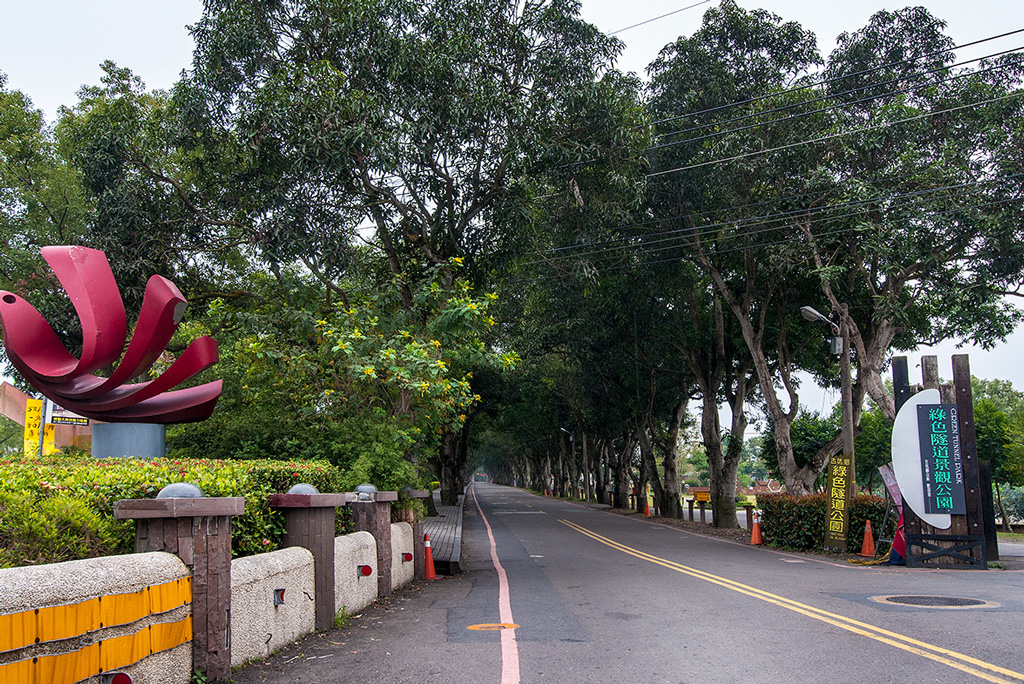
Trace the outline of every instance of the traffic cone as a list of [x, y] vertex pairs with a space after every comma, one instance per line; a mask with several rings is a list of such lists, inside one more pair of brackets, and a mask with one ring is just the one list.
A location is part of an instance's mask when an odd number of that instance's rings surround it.
[[871, 526], [870, 520], [867, 520], [865, 530], [861, 551], [856, 555], [867, 557], [874, 558], [876, 551]]
[[754, 512], [751, 540], [750, 541], [750, 545], [763, 545], [763, 540], [759, 524], [759, 516]]
[[429, 533], [425, 533], [424, 548], [425, 552], [424, 573], [424, 579], [436, 579], [436, 575], [430, 542]]
[[650, 502], [649, 498], [645, 497], [645, 501], [644, 512], [645, 517], [651, 517], [650, 506], [649, 504]]

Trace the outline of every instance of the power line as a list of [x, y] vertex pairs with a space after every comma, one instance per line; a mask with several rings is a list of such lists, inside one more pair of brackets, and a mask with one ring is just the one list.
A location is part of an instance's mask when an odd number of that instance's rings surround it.
[[867, 126], [826, 136], [822, 136], [771, 148], [744, 153], [730, 157], [711, 160], [646, 174], [648, 179], [672, 173], [725, 163], [770, 153], [822, 142], [851, 135], [878, 130], [942, 114], [950, 113], [974, 107], [990, 104], [1020, 96], [1024, 91], [1018, 91], [1003, 96], [970, 103], [942, 110], [930, 111], [916, 116], [889, 122]]
[[[744, 209], [750, 209], [769, 206], [806, 198], [811, 191], [805, 190], [794, 194], [763, 200], [759, 202], [742, 204]], [[591, 246], [600, 246], [630, 239], [623, 237], [546, 249], [539, 253], [551, 253]], [[626, 224], [620, 224], [609, 229], [613, 231], [617, 230], [642, 227], [680, 218], [683, 216], [674, 216], [665, 218], [654, 218], [643, 221], [637, 221]], [[916, 176], [920, 173], [916, 171], [897, 175], [887, 176], [879, 181], [890, 185]], [[701, 212], [703, 216], [716, 216], [726, 214], [734, 210], [732, 206]], [[830, 194], [842, 190], [841, 185], [829, 189], [821, 199]], [[537, 199], [542, 199], [566, 194], [564, 191], [541, 196]], [[656, 237], [677, 232], [678, 230], [652, 234], [648, 237]], [[1023, 174], [1004, 175], [1001, 180], [1011, 180]], [[874, 198], [864, 201], [877, 201], [898, 195], [888, 195]], [[998, 179], [989, 179], [963, 184], [968, 185], [986, 182], [993, 182]], [[727, 221], [713, 225], [730, 225], [734, 221]], [[960, 185], [944, 186], [944, 189], [955, 189]], [[756, 220], [763, 217], [753, 217], [749, 220]]]
[[702, 0], [702, 1], [647, 20], [626, 27], [612, 32], [607, 35], [611, 36], [644, 25], [669, 17], [687, 10], [695, 8], [702, 5], [707, 4], [713, 0]]
[[920, 60], [1009, 36], [1024, 32], [1024, 27], [1001, 34], [984, 38], [949, 48], [940, 50], [909, 59], [889, 63], [861, 71], [816, 81], [774, 93], [763, 95], [718, 106], [650, 122], [651, 126], [716, 111], [735, 106], [749, 104], [768, 98], [799, 91], [854, 77], [863, 75], [905, 64], [914, 63]]
[[[612, 245], [607, 249], [567, 254], [526, 262], [523, 266], [573, 259], [595, 255], [605, 255], [613, 251], [625, 251], [631, 249], [641, 253], [651, 253], [682, 246], [681, 241], [662, 247], [650, 248], [654, 245], [684, 239], [685, 234], [732, 226], [738, 229], [746, 224], [777, 223], [786, 219], [799, 216], [815, 216], [803, 223], [809, 225], [856, 216], [861, 211], [857, 208], [867, 205], [919, 197], [946, 191], [986, 185], [998, 182], [1004, 182], [1024, 177], [1024, 172], [996, 179], [958, 184], [904, 193], [898, 193], [825, 206], [815, 209], [801, 209], [716, 223], [706, 224], [667, 231], [650, 236], [658, 239], [651, 240], [640, 237], [640, 245], [624, 243], [628, 238], [585, 245], [577, 245], [572, 248]], [[777, 230], [778, 224], [725, 235], [722, 239], [740, 239]], [[840, 215], [822, 215], [842, 209], [854, 210]], [[899, 206], [887, 206], [887, 210], [904, 209], [913, 203], [909, 203]], [[658, 220], [665, 223], [682, 217], [677, 216]]]
[[[914, 92], [940, 84], [947, 84], [960, 79], [969, 78], [1001, 69], [1010, 68], [1008, 64], [997, 64], [977, 71], [958, 74], [932, 82], [919, 85], [912, 88], [900, 88], [876, 95], [872, 95], [858, 100], [839, 102], [826, 107], [735, 128], [727, 129], [692, 138], [674, 141], [650, 147], [648, 152], [713, 138], [720, 136], [793, 120], [814, 114], [820, 114], [846, 106], [860, 104], [880, 98], [908, 92]], [[840, 93], [815, 98], [745, 115], [661, 134], [656, 137], [661, 138], [742, 121], [830, 100], [874, 87], [886, 86], [947, 68], [925, 71], [907, 77], [863, 86]], [[948, 67], [950, 68], [989, 58], [1022, 51], [1023, 46], [989, 55], [985, 57], [965, 61]]]
[[[715, 249], [705, 252], [706, 257], [745, 250], [769, 247], [796, 241], [791, 237], [754, 244], [720, 249]], [[975, 209], [992, 207], [1014, 202], [1024, 201], [1024, 195], [1001, 200], [962, 207], [931, 213], [927, 215], [933, 217]], [[646, 261], [616, 266], [593, 268], [594, 273], [604, 273], [631, 268], [651, 266], [666, 263], [677, 262], [687, 257], [673, 257], [652, 261]], [[855, 226], [838, 229], [816, 235], [816, 239], [840, 236], [857, 231], [859, 229]], [[541, 276], [536, 280], [551, 280], [556, 279], [560, 276]], [[965, 254], [963, 258], [975, 256], [980, 252], [976, 252], [971, 255]], [[1018, 246], [1017, 250], [1024, 250], [1024, 246]], [[649, 253], [641, 251], [636, 253], [640, 255]]]

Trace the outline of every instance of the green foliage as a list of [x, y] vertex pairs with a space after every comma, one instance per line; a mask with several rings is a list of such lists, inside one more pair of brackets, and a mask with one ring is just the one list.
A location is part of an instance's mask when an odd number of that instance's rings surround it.
[[[790, 425], [790, 437], [792, 441], [793, 458], [798, 468], [804, 468], [810, 463], [813, 456], [829, 441], [834, 438], [840, 426], [841, 418], [836, 411], [826, 418], [817, 412], [801, 411]], [[783, 480], [779, 467], [779, 463], [774, 436], [774, 427], [769, 421], [769, 429], [762, 438], [760, 458], [770, 476], [775, 479]]]
[[1019, 523], [1024, 522], [1024, 486], [1006, 486], [1001, 488], [1001, 495], [1002, 503], [1007, 515], [1012, 523]]
[[[113, 522], [113, 502], [122, 499], [152, 498], [167, 484], [184, 481], [198, 485], [207, 496], [240, 496], [246, 499], [245, 512], [232, 520], [232, 553], [237, 557], [277, 549], [284, 529], [283, 514], [268, 507], [267, 498], [270, 494], [286, 492], [294, 483], [307, 482], [323, 492], [343, 491], [341, 471], [323, 461], [239, 461], [156, 459], [149, 460], [127, 459], [99, 460], [64, 456], [44, 459], [15, 459], [0, 461], [0, 492], [28, 492], [39, 509], [54, 517], [50, 524], [59, 529], [66, 527], [58, 505], [48, 503], [53, 499], [75, 501], [74, 516], [91, 521], [94, 514], [102, 524], [90, 529], [115, 531], [94, 533], [104, 544], [95, 547], [96, 555], [131, 552], [133, 544], [133, 527], [131, 521]], [[57, 545], [57, 550], [47, 558], [63, 560], [55, 555], [66, 552], [67, 545]], [[345, 531], [342, 519], [338, 531]]]
[[342, 606], [340, 610], [336, 612], [334, 619], [334, 627], [337, 629], [344, 629], [350, 624], [352, 617], [346, 606]]
[[[788, 549], [807, 550], [822, 549], [824, 536], [827, 511], [827, 498], [825, 494], [817, 494], [801, 497], [784, 494], [757, 495], [757, 505], [762, 510], [761, 527], [765, 541], [770, 545]], [[859, 551], [862, 545], [867, 519], [871, 520], [875, 540], [882, 536], [881, 526], [888, 504], [884, 498], [866, 495], [858, 495], [853, 498], [850, 509], [849, 529], [847, 541], [849, 551]], [[891, 538], [897, 521], [890, 519], [891, 528], [885, 533]]]
[[0, 567], [42, 564], [100, 556], [116, 553], [125, 532], [125, 525], [98, 511], [76, 494], [71, 492], [59, 492], [51, 496], [37, 490], [18, 491], [0, 490]]

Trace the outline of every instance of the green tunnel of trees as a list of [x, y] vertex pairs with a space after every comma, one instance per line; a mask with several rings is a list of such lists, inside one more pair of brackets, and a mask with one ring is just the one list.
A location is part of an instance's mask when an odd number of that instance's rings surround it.
[[[630, 489], [651, 483], [663, 514], [678, 515], [686, 443], [698, 443], [717, 525], [736, 526], [734, 499], [738, 472], [751, 473], [750, 423], [758, 423], [764, 456], [790, 493], [808, 494], [840, 443], [834, 422], [800, 412], [800, 379], [835, 388], [840, 372], [822, 327], [800, 319], [800, 306], [811, 305], [851, 329], [854, 403], [866, 487], [874, 461], [882, 461], [895, 406], [884, 377], [892, 353], [948, 338], [992, 346], [1021, 320], [1011, 300], [1024, 279], [1022, 59], [1017, 51], [961, 64], [941, 21], [922, 8], [878, 12], [866, 26], [842, 34], [827, 57], [800, 24], [726, 0], [706, 12], [701, 29], [664, 47], [643, 78], [614, 68], [622, 44], [581, 19], [577, 2], [463, 0], [263, 3], [210, 0], [192, 32], [197, 44], [193, 63], [170, 91], [149, 91], [125, 65], [105, 63], [102, 83], [85, 86], [51, 125], [24, 94], [0, 82], [0, 227], [8, 245], [0, 257], [0, 285], [29, 299], [73, 350], [80, 342], [73, 311], [38, 255], [42, 244], [85, 244], [107, 252], [132, 317], [149, 274], [174, 279], [191, 303], [170, 352], [207, 333], [219, 340], [222, 361], [207, 373], [225, 380], [224, 396], [210, 421], [172, 429], [168, 444], [174, 455], [231, 458], [321, 458], [412, 484], [438, 479], [449, 502], [475, 467], [499, 480], [570, 495], [591, 487], [600, 500], [625, 507]], [[998, 480], [1017, 484], [1021, 477], [1019, 394], [993, 386], [980, 394]]]

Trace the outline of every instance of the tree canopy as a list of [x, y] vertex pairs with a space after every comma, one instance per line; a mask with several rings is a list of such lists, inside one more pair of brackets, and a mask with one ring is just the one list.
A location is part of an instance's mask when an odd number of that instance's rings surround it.
[[[808, 494], [840, 445], [836, 421], [801, 410], [800, 376], [836, 388], [841, 368], [827, 346], [828, 329], [800, 319], [800, 306], [812, 306], [851, 331], [860, 480], [884, 463], [895, 404], [882, 378], [892, 353], [950, 338], [990, 346], [1014, 330], [1022, 315], [1011, 299], [1024, 281], [1021, 215], [1024, 62], [1018, 52], [960, 64], [943, 22], [923, 8], [884, 11], [840, 36], [831, 55], [819, 54], [815, 36], [795, 21], [726, 0], [706, 11], [701, 28], [664, 46], [643, 80], [614, 68], [623, 43], [583, 20], [577, 0], [399, 0], [266, 2], [209, 0], [192, 30], [197, 44], [193, 62], [170, 92], [149, 91], [127, 66], [106, 62], [100, 84], [85, 85], [52, 126], [0, 76], [0, 227], [10, 247], [0, 256], [1, 284], [36, 303], [71, 350], [77, 343], [76, 316], [37, 254], [40, 245], [78, 242], [107, 251], [132, 315], [148, 276], [156, 272], [178, 282], [192, 305], [170, 352], [207, 333], [220, 342], [224, 397], [211, 421], [171, 431], [176, 453], [239, 457], [325, 457], [355, 472], [415, 483], [439, 478], [446, 498], [455, 497], [473, 457], [501, 480], [629, 506], [629, 495], [651, 485], [662, 513], [680, 515], [681, 453], [704, 453], [716, 525], [736, 526], [734, 498], [750, 424], [762, 432], [770, 468], [793, 494]], [[992, 380], [979, 387], [979, 432], [1000, 480], [1019, 482], [1024, 418], [1018, 391]]]

